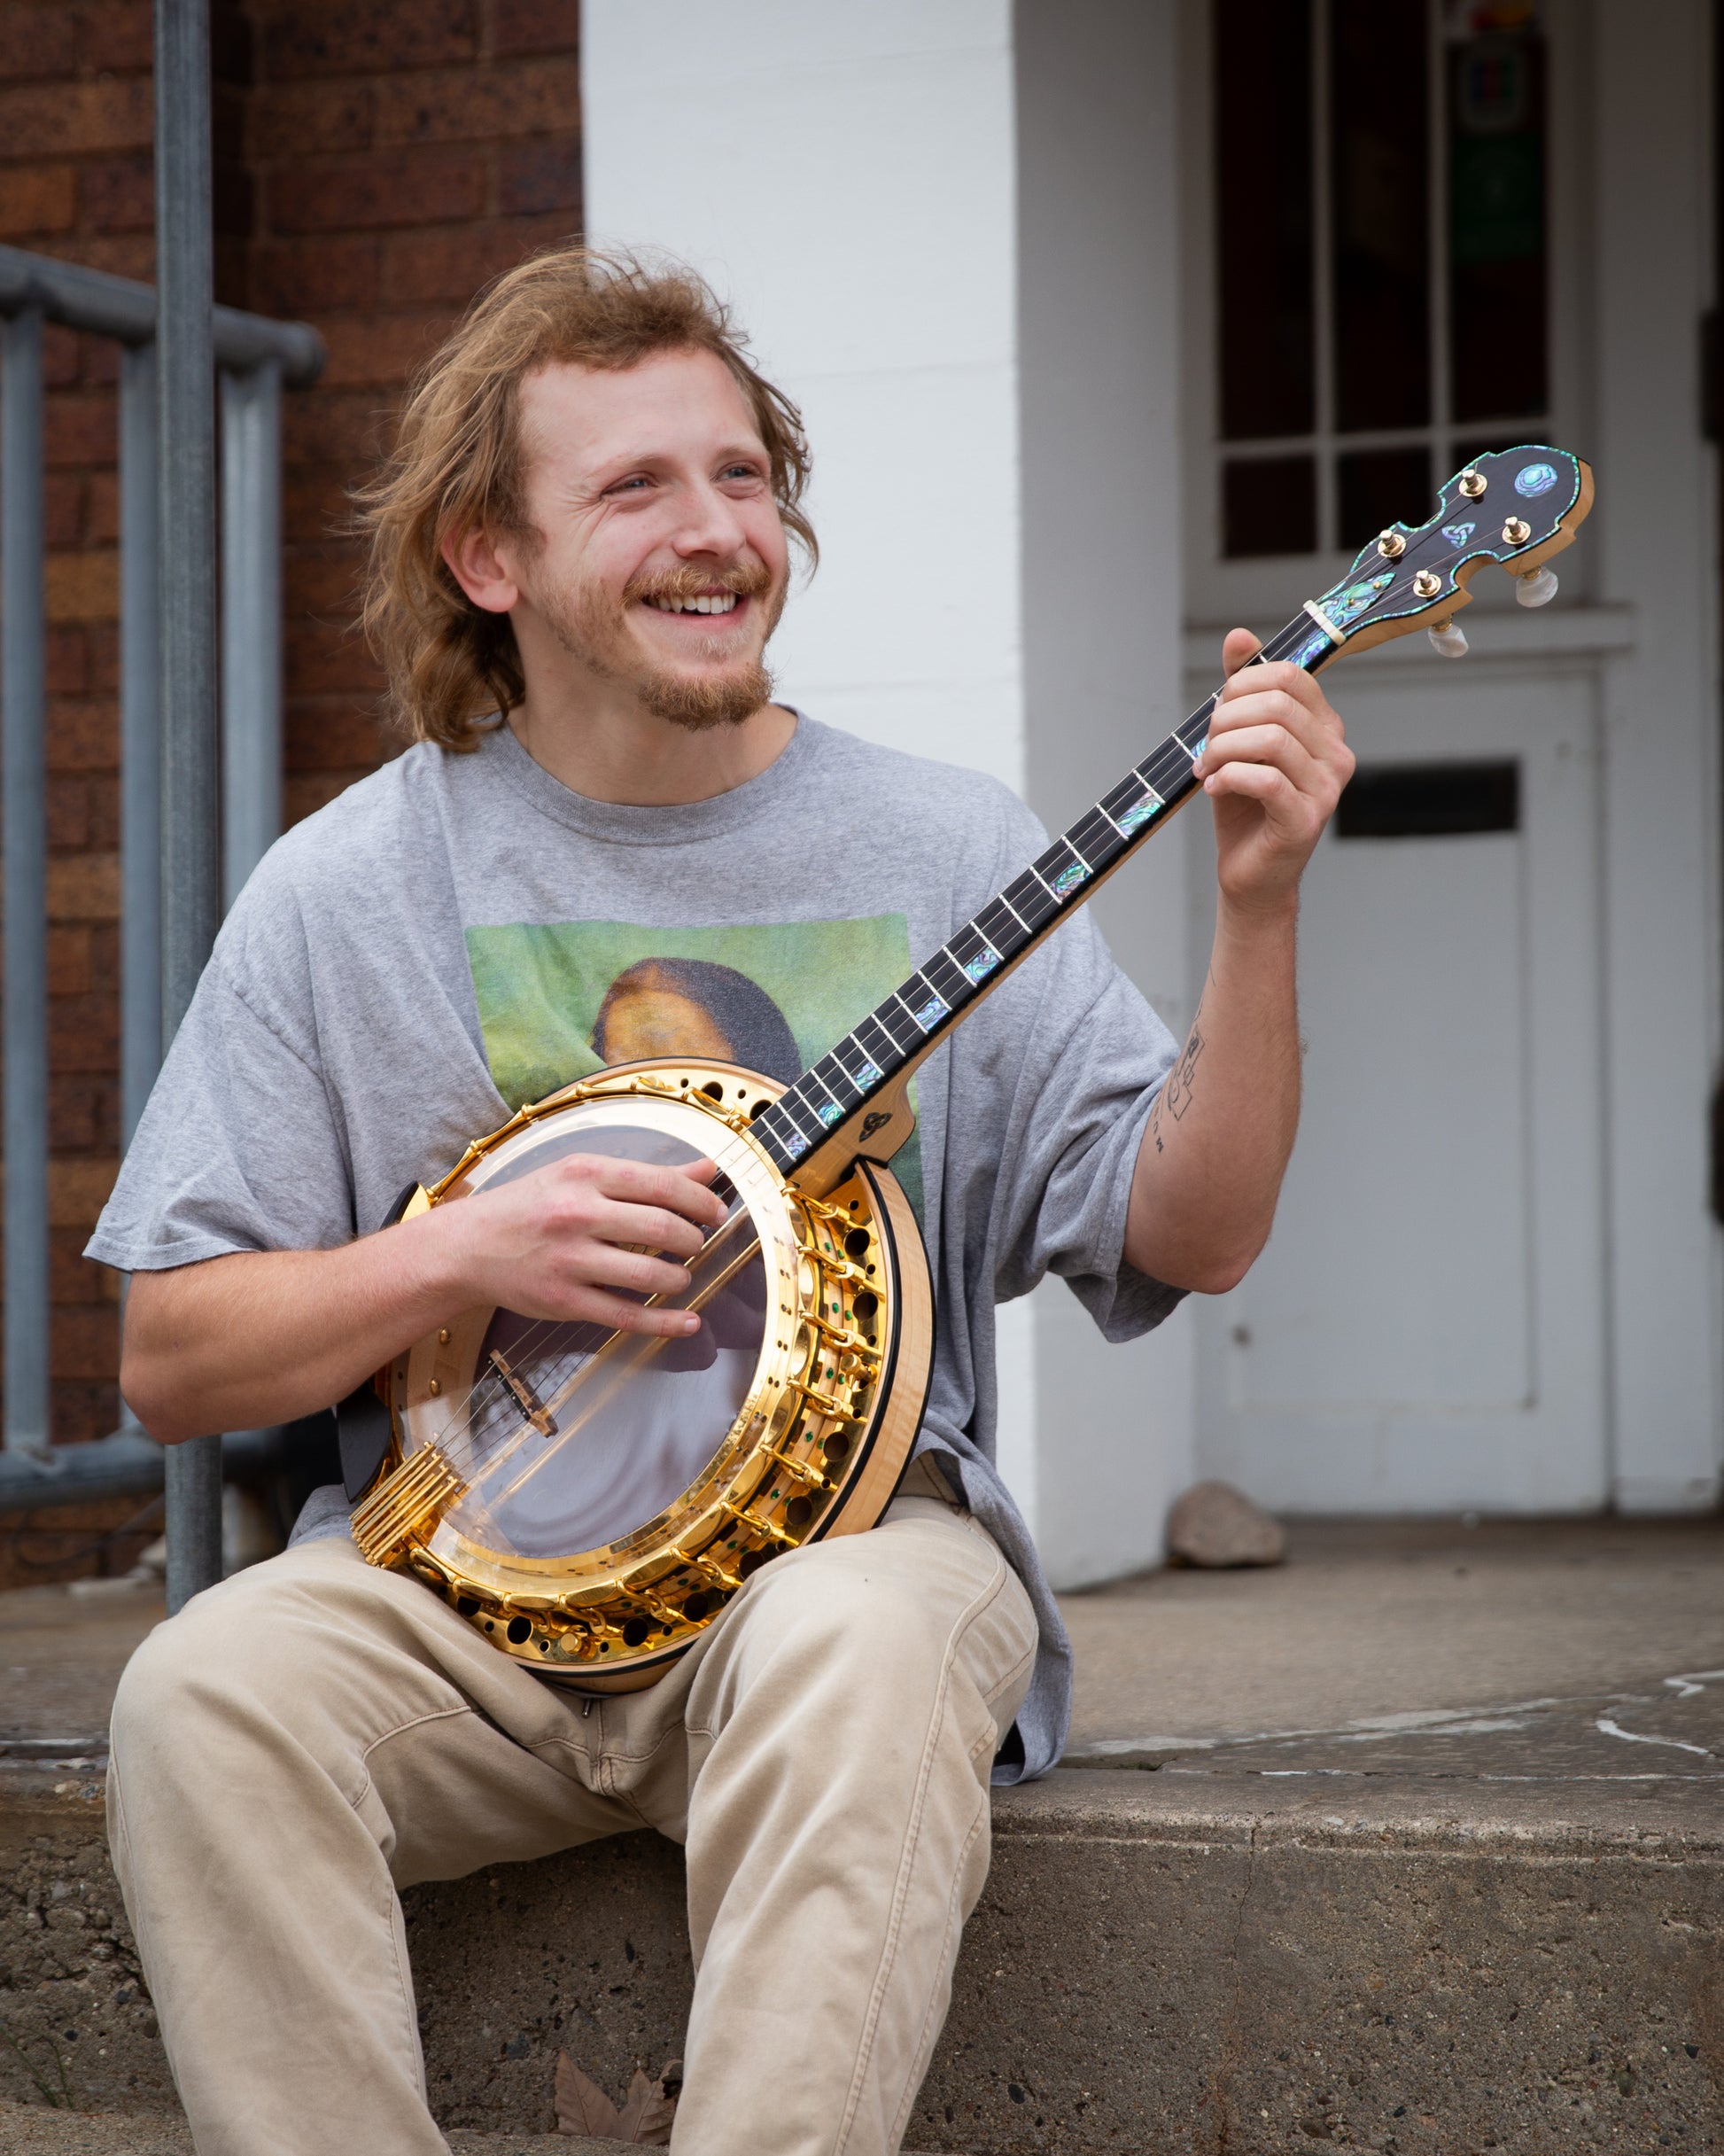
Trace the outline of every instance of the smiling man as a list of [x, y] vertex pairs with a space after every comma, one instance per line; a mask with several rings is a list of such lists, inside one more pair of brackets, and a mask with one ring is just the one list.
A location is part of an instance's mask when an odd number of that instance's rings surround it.
[[[959, 1932], [987, 1872], [990, 1783], [1045, 1771], [1064, 1741], [1070, 1654], [1026, 1529], [993, 1466], [995, 1304], [1060, 1273], [1112, 1339], [1145, 1330], [1185, 1292], [1231, 1286], [1267, 1237], [1298, 1111], [1293, 940], [1299, 876], [1351, 765], [1319, 689], [1236, 632], [1202, 769], [1216, 817], [1220, 883], [1216, 943], [1200, 1017], [1181, 1053], [1079, 916], [1005, 984], [921, 1070], [919, 1132], [894, 1163], [920, 1208], [942, 1319], [920, 1451], [901, 1492], [873, 1532], [797, 1549], [755, 1576], [665, 1677], [640, 1693], [583, 1698], [509, 1661], [422, 1584], [360, 1561], [338, 1489], [314, 1498], [287, 1553], [200, 1595], [134, 1658], [115, 1705], [110, 1813], [114, 1859], [198, 2150], [430, 2156], [445, 2146], [427, 2105], [397, 1889], [648, 1825], [685, 1844], [697, 1980], [673, 2146], [687, 2156], [872, 2156], [897, 2148], [944, 2013]], [[89, 1250], [130, 1273], [122, 1388], [160, 1440], [294, 1420], [343, 1397], [415, 1341], [477, 1306], [669, 1335], [702, 1320], [637, 1298], [687, 1285], [683, 1265], [722, 1214], [707, 1161], [678, 1171], [584, 1156], [392, 1226], [397, 1193], [444, 1173], [471, 1139], [648, 1030], [657, 1050], [746, 1040], [761, 1057], [811, 1063], [1042, 848], [1035, 820], [993, 782], [866, 745], [773, 700], [764, 658], [798, 545], [812, 555], [801, 424], [697, 278], [564, 250], [528, 263], [486, 293], [426, 369], [367, 509], [374, 545], [368, 615], [412, 747], [278, 843], [230, 915]]]

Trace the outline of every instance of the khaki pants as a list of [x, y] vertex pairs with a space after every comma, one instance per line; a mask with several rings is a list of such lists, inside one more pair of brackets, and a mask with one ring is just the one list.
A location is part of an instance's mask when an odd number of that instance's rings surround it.
[[[701, 1641], [651, 1690], [586, 1703], [512, 1662], [415, 1581], [367, 1568], [346, 1539], [312, 1543], [232, 1577], [151, 1633], [128, 1667], [114, 1708], [108, 1814], [114, 1859], [174, 2071], [202, 2156], [322, 2156], [346, 2147], [374, 2156], [440, 2156], [447, 2147], [429, 2113], [398, 1888], [649, 1825], [687, 1846], [690, 1928], [697, 1975], [672, 2148], [687, 2156], [874, 2156], [897, 2150], [947, 2008], [959, 1934], [988, 1870], [990, 1763], [1027, 1689], [1037, 1631], [1026, 1593], [981, 1527], [948, 1504], [900, 1497], [874, 1531], [788, 1553], [758, 1573]], [[786, 2071], [786, 2032], [799, 2032], [795, 2071]]]

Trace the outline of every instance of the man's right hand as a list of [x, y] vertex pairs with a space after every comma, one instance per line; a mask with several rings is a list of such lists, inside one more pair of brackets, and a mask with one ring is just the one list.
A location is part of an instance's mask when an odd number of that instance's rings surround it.
[[465, 1197], [422, 1218], [426, 1232], [440, 1244], [454, 1310], [493, 1304], [529, 1317], [594, 1323], [617, 1330], [676, 1335], [697, 1332], [701, 1321], [693, 1312], [648, 1308], [612, 1290], [625, 1289], [637, 1296], [678, 1296], [688, 1288], [690, 1275], [674, 1258], [693, 1258], [726, 1210], [709, 1187], [718, 1169], [709, 1158], [676, 1169], [597, 1156], [572, 1155], [519, 1179]]
[[163, 1443], [292, 1420], [337, 1402], [416, 1339], [472, 1307], [495, 1304], [529, 1317], [596, 1323], [610, 1328], [680, 1337], [700, 1329], [694, 1312], [646, 1308], [631, 1296], [680, 1295], [690, 1277], [677, 1259], [693, 1257], [726, 1209], [708, 1186], [718, 1171], [710, 1159], [672, 1169], [578, 1154], [493, 1190], [478, 1192], [330, 1251], [241, 1253], [166, 1271], [134, 1274], [127, 1300], [120, 1389], [144, 1428]]

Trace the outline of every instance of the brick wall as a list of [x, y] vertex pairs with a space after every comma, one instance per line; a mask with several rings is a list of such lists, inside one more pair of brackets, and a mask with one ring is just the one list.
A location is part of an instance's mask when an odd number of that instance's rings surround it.
[[377, 679], [349, 627], [356, 557], [350, 542], [332, 536], [353, 479], [372, 466], [401, 385], [483, 283], [538, 246], [579, 229], [579, 154], [576, 0], [252, 0], [245, 160], [253, 191], [247, 302], [260, 311], [313, 321], [329, 344], [329, 367], [316, 389], [290, 402], [286, 440], [289, 815], [307, 813], [377, 761]]
[[[349, 488], [372, 467], [406, 379], [482, 283], [537, 246], [579, 229], [577, 0], [216, 0], [213, 21], [218, 296], [232, 304], [314, 322], [329, 344], [330, 365], [315, 389], [289, 395], [285, 432], [287, 803], [291, 820], [318, 807], [389, 752], [377, 718], [378, 680], [352, 628], [357, 553], [338, 531]], [[48, 464], [54, 1419], [62, 1441], [101, 1435], [118, 1414], [116, 1282], [78, 1255], [113, 1174], [118, 1143], [115, 354], [99, 340], [52, 332], [48, 341]], [[0, 4], [0, 240], [142, 278], [153, 275], [150, 0], [60, 0], [50, 5]]]

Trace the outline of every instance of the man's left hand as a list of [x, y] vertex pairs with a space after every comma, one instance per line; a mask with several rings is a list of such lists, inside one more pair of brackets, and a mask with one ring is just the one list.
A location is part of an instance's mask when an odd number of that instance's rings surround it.
[[1224, 639], [1223, 659], [1228, 678], [1215, 710], [1204, 753], [1196, 768], [1213, 805], [1218, 853], [1218, 877], [1223, 898], [1245, 911], [1277, 911], [1293, 902], [1301, 873], [1355, 765], [1339, 717], [1313, 677], [1288, 662], [1250, 665], [1261, 645], [1248, 631], [1236, 627]]

